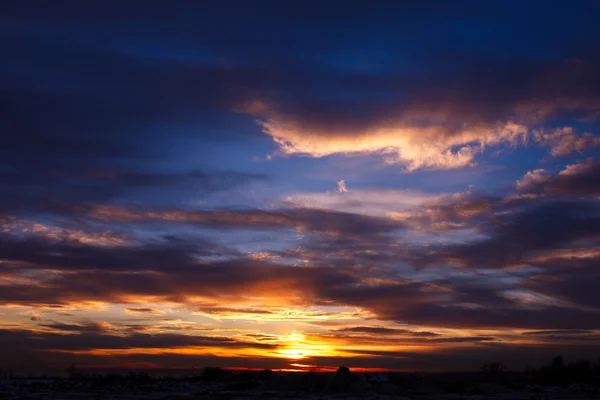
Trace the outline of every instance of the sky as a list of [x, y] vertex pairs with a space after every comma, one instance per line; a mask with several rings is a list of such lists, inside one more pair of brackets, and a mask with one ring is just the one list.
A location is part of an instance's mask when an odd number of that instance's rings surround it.
[[474, 369], [493, 360], [515, 369], [543, 363], [560, 354], [568, 360], [600, 357], [600, 31], [598, 1], [288, 1], [29, 1], [5, 2], [0, 7], [0, 133], [0, 365], [61, 371], [71, 364], [83, 367], [204, 367], [304, 369], [310, 366], [441, 371]]

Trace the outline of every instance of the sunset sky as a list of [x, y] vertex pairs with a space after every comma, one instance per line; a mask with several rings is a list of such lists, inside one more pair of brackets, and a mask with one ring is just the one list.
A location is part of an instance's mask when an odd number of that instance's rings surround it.
[[511, 368], [538, 365], [561, 353], [568, 361], [600, 355], [600, 1], [228, 1], [122, 1], [11, 1], [0, 6], [0, 342], [0, 366], [63, 370], [71, 363], [79, 366], [238, 367], [300, 369], [310, 365], [405, 370], [474, 370], [485, 362], [499, 361]]

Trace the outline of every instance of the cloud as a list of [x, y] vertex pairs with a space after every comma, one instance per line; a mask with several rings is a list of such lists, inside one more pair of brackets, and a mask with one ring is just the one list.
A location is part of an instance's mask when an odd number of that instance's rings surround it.
[[164, 311], [150, 308], [126, 308], [124, 313], [135, 315], [142, 315], [146, 314], [155, 315], [164, 315], [165, 313]]
[[392, 213], [414, 208], [431, 199], [437, 196], [418, 191], [408, 190], [401, 190], [374, 188], [357, 188], [350, 191], [344, 192], [342, 197], [339, 195], [339, 191], [293, 193], [282, 198], [283, 204], [295, 207], [324, 210], [332, 210], [340, 212], [373, 216], [380, 217], [387, 217]]
[[384, 312], [377, 315], [381, 318], [391, 319], [426, 326], [449, 327], [460, 329], [468, 328], [472, 329], [515, 328], [524, 329], [551, 328], [569, 329], [573, 328], [592, 329], [599, 329], [600, 325], [597, 321], [597, 312], [577, 310], [572, 308], [554, 307], [545, 307], [538, 309], [521, 308], [507, 303], [507, 309], [497, 309], [485, 307], [470, 307], [455, 305], [439, 306], [432, 303], [425, 303], [412, 307], [408, 307], [404, 310], [398, 310], [394, 313], [390, 312]]
[[[594, 313], [548, 305], [532, 309], [506, 297], [501, 291], [514, 289], [514, 284], [494, 288], [480, 282], [465, 286], [454, 280], [426, 282], [394, 279], [384, 268], [374, 269], [369, 267], [351, 268], [341, 263], [342, 268], [332, 268], [329, 259], [321, 266], [291, 267], [241, 258], [224, 262], [197, 261], [193, 248], [167, 242], [162, 249], [138, 247], [123, 247], [107, 250], [89, 245], [69, 245], [42, 239], [34, 240], [28, 239], [7, 247], [2, 257], [6, 262], [2, 267], [11, 273], [27, 274], [31, 282], [15, 282], [3, 287], [1, 299], [4, 304], [43, 305], [65, 306], [79, 302], [128, 302], [143, 298], [187, 304], [200, 292], [205, 299], [217, 300], [226, 294], [229, 304], [238, 300], [241, 306], [228, 310], [215, 310], [222, 313], [233, 311], [247, 315], [250, 309], [242, 305], [246, 297], [260, 296], [267, 305], [270, 301], [303, 304], [325, 304], [360, 308], [369, 311], [381, 319], [426, 326], [540, 328], [548, 327], [596, 328]], [[564, 297], [578, 304], [594, 305], [582, 293], [594, 293], [593, 284], [588, 292], [565, 291], [550, 281], [542, 285], [535, 285], [533, 280], [523, 286], [551, 296]], [[45, 324], [47, 328], [67, 330], [106, 329], [90, 327]], [[153, 309], [129, 307], [129, 312], [142, 313], [154, 313]], [[10, 263], [22, 263], [19, 269], [10, 269]], [[495, 256], [494, 261], [502, 261], [502, 256]], [[366, 257], [369, 263], [378, 259]], [[503, 243], [492, 246], [502, 249]], [[512, 234], [511, 238], [523, 242]], [[587, 282], [597, 281], [588, 277]], [[51, 268], [56, 272], [44, 272]]]
[[408, 225], [415, 231], [431, 231], [435, 232], [476, 227], [476, 223], [483, 219], [486, 219], [491, 211], [499, 208], [499, 203], [501, 199], [484, 194], [471, 191], [448, 194], [442, 194], [430, 197], [415, 207], [402, 211], [389, 212], [389, 217], [395, 220], [402, 221]]
[[535, 170], [527, 172], [522, 179], [517, 181], [516, 186], [517, 190], [527, 190], [527, 189], [537, 185], [542, 184], [549, 179], [549, 175], [547, 171], [543, 169], [535, 169]]
[[[319, 295], [339, 305], [354, 306], [368, 309], [379, 319], [417, 326], [469, 329], [527, 328], [532, 329], [598, 329], [597, 312], [580, 306], [599, 307], [592, 294], [597, 290], [596, 277], [582, 272], [573, 272], [573, 277], [580, 277], [577, 282], [547, 272], [540, 274], [539, 278], [525, 276], [521, 283], [515, 283], [513, 278], [508, 280], [484, 278], [470, 282], [464, 278], [450, 277], [446, 280], [386, 282], [350, 286], [342, 285], [332, 287]], [[523, 297], [517, 297], [512, 293], [516, 288], [529, 289], [531, 293], [522, 293]], [[578, 282], [584, 282], [581, 292], [577, 293]], [[357, 331], [368, 331], [359, 327]]]
[[567, 329], [565, 330], [553, 330], [533, 331], [523, 332], [522, 335], [553, 335], [557, 334], [564, 335], [576, 335], [593, 333], [595, 331], [585, 330], [581, 330]]
[[266, 113], [267, 117], [258, 121], [264, 133], [270, 136], [284, 154], [308, 155], [316, 158], [338, 154], [353, 156], [367, 153], [380, 155], [388, 164], [402, 164], [407, 171], [422, 169], [456, 169], [475, 165], [479, 155], [489, 148], [503, 145], [513, 147], [525, 145], [530, 137], [534, 138], [535, 143], [550, 148], [552, 156], [565, 156], [575, 152], [587, 151], [600, 144], [600, 138], [590, 133], [578, 135], [572, 127], [558, 129], [551, 133], [543, 133], [533, 130], [525, 123], [510, 119], [486, 123], [479, 122], [467, 123], [462, 127], [453, 127], [454, 123], [446, 111], [435, 113], [407, 110], [399, 117], [373, 122], [369, 127], [345, 126], [345, 121], [324, 123], [310, 120], [310, 116], [304, 120], [300, 117], [298, 121], [273, 111]]
[[[406, 172], [421, 169], [454, 169], [475, 165], [486, 149], [523, 146], [530, 143], [549, 148], [552, 155], [556, 157], [591, 150], [600, 143], [597, 135], [588, 132], [580, 133], [572, 126], [553, 128], [545, 126], [549, 121], [565, 118], [593, 121], [599, 117], [600, 99], [591, 87], [598, 88], [597, 73], [600, 63], [593, 55], [585, 54], [580, 59], [557, 61], [547, 64], [532, 61], [519, 64], [491, 61], [474, 56], [456, 61], [457, 76], [453, 79], [442, 78], [433, 70], [431, 76], [413, 78], [412, 82], [402, 76], [387, 76], [371, 81], [366, 77], [357, 91], [378, 90], [383, 94], [374, 100], [362, 102], [340, 100], [335, 95], [328, 99], [320, 90], [304, 90], [294, 100], [274, 91], [266, 96], [247, 99], [236, 108], [240, 112], [255, 116], [264, 133], [272, 138], [282, 154], [306, 155], [317, 158], [334, 155], [352, 156], [370, 154], [378, 155], [387, 163], [401, 165]], [[354, 79], [349, 78], [339, 90], [342, 94], [353, 89]], [[572, 85], [556, 83], [561, 80], [570, 81]], [[386, 79], [388, 84], [386, 88], [381, 87]]]
[[90, 244], [96, 246], [123, 246], [131, 244], [126, 234], [117, 234], [111, 231], [97, 232], [87, 232], [82, 229], [77, 229], [48, 225], [32, 221], [18, 219], [12, 216], [8, 216], [0, 219], [0, 232], [9, 233], [15, 236], [43, 237], [43, 238], [55, 241], [86, 244]]
[[[62, 333], [48, 332], [35, 332], [23, 330], [14, 331], [4, 330], [0, 331], [0, 335], [7, 339], [7, 343], [16, 344], [21, 351], [25, 350], [22, 345], [30, 344], [32, 352], [53, 352], [58, 351], [66, 353], [91, 351], [99, 353], [103, 351], [137, 349], [157, 349], [163, 353], [169, 353], [169, 349], [174, 351], [178, 348], [195, 348], [197, 352], [201, 354], [201, 349], [237, 349], [250, 348], [268, 350], [277, 348], [277, 345], [273, 344], [238, 340], [226, 337], [179, 334], [156, 334], [152, 335], [143, 333], [119, 334], [96, 329], [95, 323], [89, 328], [82, 326], [75, 327], [70, 331], [71, 327], [61, 326]], [[17, 337], [22, 334], [22, 338]]]
[[30, 318], [28, 318], [32, 321], [37, 322], [42, 320], [42, 316], [38, 313], [32, 312]]
[[63, 333], [73, 333], [104, 334], [108, 334], [114, 331], [113, 327], [109, 324], [105, 322], [88, 322], [84, 324], [70, 324], [58, 322], [48, 323], [38, 325], [43, 328], [47, 328], [54, 331], [60, 331]]
[[290, 267], [262, 261], [249, 259], [230, 254], [226, 261], [215, 261], [212, 257], [212, 245], [206, 241], [208, 253], [203, 253], [203, 244], [197, 241], [192, 248], [189, 243], [165, 242], [160, 245], [154, 244], [107, 248], [84, 244], [57, 243], [46, 239], [17, 239], [4, 235], [3, 244], [12, 244], [0, 247], [0, 256], [4, 261], [0, 266], [11, 278], [3, 288], [0, 299], [3, 304], [44, 305], [62, 306], [84, 301], [107, 302], [130, 302], [138, 298], [150, 297], [178, 303], [183, 303], [199, 295], [215, 299], [224, 296], [241, 299], [247, 296], [258, 296], [273, 299], [287, 298], [299, 301], [305, 296], [326, 285], [335, 285], [356, 281], [348, 271], [339, 271], [319, 266]]
[[531, 207], [518, 209], [514, 211], [497, 215], [487, 223], [480, 228], [486, 237], [461, 244], [446, 246], [430, 253], [430, 257], [436, 258], [435, 252], [441, 259], [456, 260], [462, 265], [477, 268], [485, 268], [508, 267], [512, 265], [518, 265], [531, 256], [558, 248], [565, 248], [579, 242], [596, 238], [600, 233], [597, 223], [600, 215], [600, 209], [596, 202], [574, 201], [550, 201], [537, 204]]
[[429, 339], [428, 342], [435, 343], [472, 343], [483, 342], [494, 341], [495, 339], [494, 337], [484, 336], [469, 336], [467, 337], [459, 337], [441, 338], [437, 338]]
[[574, 303], [580, 306], [595, 309], [597, 313], [600, 313], [600, 300], [597, 295], [600, 285], [598, 281], [600, 274], [597, 270], [597, 264], [600, 260], [600, 258], [584, 260], [576, 267], [554, 270], [552, 274], [541, 274], [533, 276], [521, 283], [524, 287], [531, 289], [543, 294]]
[[90, 217], [103, 221], [118, 222], [145, 222], [152, 221], [175, 222], [206, 226], [215, 228], [226, 227], [236, 227], [242, 229], [266, 229], [291, 228], [326, 234], [343, 234], [347, 235], [358, 234], [373, 234], [390, 232], [396, 230], [403, 229], [403, 224], [397, 221], [364, 215], [318, 209], [302, 208], [291, 208], [268, 211], [264, 210], [242, 210], [222, 211], [218, 210], [202, 211], [186, 210], [160, 211], [147, 211], [100, 205], [92, 207], [88, 212]]
[[389, 328], [378, 326], [358, 326], [354, 327], [350, 327], [338, 329], [333, 332], [365, 333], [379, 335], [405, 335], [419, 337], [426, 337], [437, 336], [438, 334], [432, 332], [422, 331], [412, 331], [407, 329]]
[[[577, 328], [595, 328], [592, 311], [570, 308], [569, 304], [592, 306], [591, 302], [570, 292], [562, 292], [552, 284], [540, 285], [497, 278], [488, 284], [478, 280], [466, 286], [454, 275], [457, 271], [449, 265], [443, 273], [447, 278], [419, 278], [419, 273], [412, 279], [402, 278], [415, 266], [442, 267], [454, 259], [476, 271], [530, 263], [546, 270], [546, 264], [574, 257], [561, 253], [552, 253], [558, 244], [565, 246], [597, 235], [593, 217], [598, 210], [594, 202], [559, 202], [532, 200], [516, 203], [472, 193], [461, 193], [457, 195], [443, 195], [421, 204], [433, 221], [448, 218], [482, 229], [483, 235], [458, 244], [444, 246], [404, 244], [387, 234], [396, 230], [396, 225], [387, 226], [382, 219], [350, 214], [302, 209], [287, 209], [264, 213], [260, 211], [221, 212], [207, 213], [212, 218], [224, 218], [227, 225], [241, 214], [243, 223], [265, 223], [273, 229], [273, 221], [281, 221], [282, 226], [306, 226], [309, 234], [301, 248], [274, 252], [278, 263], [246, 258], [240, 252], [224, 247], [219, 248], [211, 241], [164, 240], [107, 248], [90, 243], [70, 243], [43, 236], [20, 237], [13, 233], [4, 233], [3, 241], [11, 244], [0, 249], [4, 269], [12, 279], [0, 296], [3, 303], [37, 306], [66, 306], [84, 301], [132, 303], [129, 312], [154, 308], [136, 308], [133, 304], [145, 299], [156, 302], [164, 301], [185, 305], [200, 300], [218, 302], [225, 296], [230, 307], [207, 310], [223, 315], [248, 316], [254, 308], [273, 304], [322, 305], [359, 308], [381, 319], [424, 326], [515, 328], [544, 328], [563, 327], [573, 315], [578, 315]], [[137, 218], [163, 218], [163, 213], [147, 214], [125, 210], [126, 219], [120, 213], [108, 214], [118, 221], [128, 221], [131, 214]], [[527, 303], [512, 294], [516, 290], [529, 290], [539, 300]], [[205, 212], [183, 212], [182, 219], [205, 218]], [[259, 295], [262, 300], [250, 307], [244, 301]], [[319, 236], [321, 225], [337, 235]], [[547, 315], [553, 315], [557, 321], [553, 324]], [[359, 222], [347, 225], [346, 220]]]
[[546, 147], [550, 147], [552, 156], [567, 156], [575, 152], [582, 153], [600, 145], [600, 137], [596, 136], [591, 133], [585, 133], [579, 136], [572, 127], [564, 127], [555, 129], [549, 133], [546, 133], [542, 131], [534, 131], [534, 137], [535, 141]]
[[[405, 165], [408, 171], [424, 168], [439, 169], [451, 169], [475, 165], [475, 157], [487, 147], [503, 144], [514, 145], [525, 140], [528, 128], [511, 121], [490, 126], [475, 126], [453, 131], [447, 127], [443, 115], [405, 115], [397, 121], [382, 122], [380, 126], [358, 129], [352, 127], [332, 129], [328, 127], [287, 121], [284, 116], [272, 115], [266, 120], [260, 122], [263, 131], [273, 139], [284, 154], [303, 154], [315, 157], [322, 157], [335, 154], [357, 155], [363, 153], [378, 153], [390, 164], [400, 163]], [[422, 127], [409, 121], [413, 120], [426, 119], [435, 120], [428, 126]]]
[[15, 266], [5, 265], [1, 266], [8, 270], [19, 268], [19, 264], [35, 269], [49, 269], [53, 266], [62, 271], [90, 270], [113, 271], [144, 271], [160, 270], [171, 265], [184, 268], [196, 262], [194, 257], [203, 255], [208, 256], [226, 253], [230, 254], [226, 248], [207, 240], [197, 239], [193, 247], [189, 243], [165, 240], [151, 244], [134, 244], [126, 246], [100, 246], [93, 242], [58, 241], [43, 236], [33, 237], [22, 237], [5, 233], [0, 235], [3, 243], [8, 244], [0, 249], [0, 255], [3, 260], [14, 262]]
[[548, 172], [540, 169], [528, 172], [523, 179], [517, 182], [517, 189], [524, 192], [537, 193], [545, 193], [549, 195], [572, 196], [596, 196], [600, 195], [600, 164], [595, 158], [588, 158], [568, 165], [556, 175], [552, 175]]
[[[191, 199], [206, 198], [217, 193], [230, 191], [254, 182], [267, 181], [267, 176], [263, 174], [255, 174], [232, 171], [187, 171], [175, 173], [161, 173], [121, 169], [108, 169], [93, 164], [74, 169], [61, 166], [51, 166], [27, 165], [11, 171], [0, 171], [0, 192], [5, 194], [0, 202], [0, 212], [12, 214], [35, 211], [58, 212], [75, 204], [96, 203], [104, 203], [119, 199], [136, 198], [141, 195], [156, 194], [154, 203], [166, 203], [168, 198], [170, 202], [177, 200], [184, 201]], [[48, 185], [52, 185], [53, 191], [47, 192], [42, 189]]]
[[341, 180], [337, 182], [338, 190], [339, 193], [347, 193], [348, 191], [345, 181], [346, 180]]

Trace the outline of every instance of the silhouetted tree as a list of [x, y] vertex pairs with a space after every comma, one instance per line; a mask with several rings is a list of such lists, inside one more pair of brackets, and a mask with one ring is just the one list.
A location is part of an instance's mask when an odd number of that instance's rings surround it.
[[480, 371], [484, 379], [485, 380], [489, 380], [496, 381], [500, 379], [505, 368], [501, 363], [497, 362], [492, 362], [483, 365], [480, 369]]
[[336, 376], [341, 377], [346, 377], [350, 375], [350, 370], [349, 368], [344, 366], [340, 366], [337, 371], [336, 374]]
[[224, 370], [220, 368], [210, 367], [206, 367], [203, 372], [202, 377], [203, 380], [210, 381], [218, 380], [223, 378], [227, 375], [227, 371]]
[[66, 371], [67, 371], [68, 377], [72, 379], [75, 378], [77, 372], [76, 365], [74, 364], [70, 364]]
[[351, 381], [351, 376], [350, 369], [344, 366], [340, 366], [338, 369], [332, 382], [331, 381], [330, 391], [334, 392], [338, 392], [347, 391], [350, 389]]
[[265, 369], [259, 372], [259, 380], [265, 382], [270, 380], [273, 374], [273, 371], [270, 369]]
[[555, 370], [562, 370], [564, 367], [564, 361], [563, 357], [559, 355], [552, 360], [551, 367]]

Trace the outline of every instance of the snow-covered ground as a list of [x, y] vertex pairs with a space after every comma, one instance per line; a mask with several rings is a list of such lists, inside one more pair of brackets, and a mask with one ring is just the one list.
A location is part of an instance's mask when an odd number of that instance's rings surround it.
[[600, 389], [581, 384], [576, 384], [566, 387], [529, 385], [517, 390], [492, 384], [474, 383], [467, 393], [449, 394], [427, 385], [411, 389], [386, 382], [356, 387], [349, 391], [334, 393], [326, 389], [319, 392], [299, 389], [270, 389], [269, 385], [259, 384], [253, 389], [235, 390], [227, 389], [232, 385], [225, 383], [189, 382], [175, 381], [160, 381], [144, 385], [117, 384], [111, 385], [96, 385], [75, 380], [59, 379], [20, 379], [8, 381], [0, 381], [0, 400], [73, 400], [77, 399], [94, 400], [139, 400], [200, 399], [247, 400], [251, 399], [322, 400], [326, 399], [365, 400], [406, 400], [411, 399], [434, 400], [483, 399], [516, 400], [537, 400], [600, 399]]

